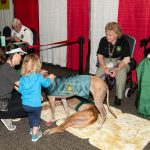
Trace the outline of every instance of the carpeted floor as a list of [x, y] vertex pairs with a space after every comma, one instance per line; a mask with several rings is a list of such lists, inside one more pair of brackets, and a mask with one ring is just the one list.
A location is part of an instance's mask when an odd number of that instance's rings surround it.
[[[22, 118], [20, 122], [16, 122], [17, 128], [16, 130], [11, 132], [7, 130], [5, 126], [0, 121], [0, 150], [98, 150], [98, 149], [89, 144], [88, 140], [81, 139], [65, 131], [65, 132], [57, 134], [54, 134], [50, 136], [43, 136], [38, 142], [34, 143], [32, 143], [30, 138], [29, 131], [28, 122], [27, 118]], [[125, 99], [122, 103], [123, 104], [119, 107], [123, 113], [129, 113], [134, 115], [138, 115], [136, 113], [136, 109], [134, 105], [136, 95], [134, 93], [129, 99]], [[67, 75], [76, 74], [79, 72], [75, 71], [71, 71], [67, 69], [63, 68], [59, 68], [58, 66], [46, 66], [45, 64], [44, 68], [46, 68], [51, 73], [53, 73], [57, 75]], [[114, 93], [115, 93], [114, 89], [113, 89], [110, 94], [110, 103], [111, 107], [113, 105]], [[41, 127], [41, 129], [44, 130], [48, 128], [42, 120]], [[144, 150], [150, 150], [150, 143], [145, 146]], [[55, 126], [55, 125], [56, 124], [52, 125]]]

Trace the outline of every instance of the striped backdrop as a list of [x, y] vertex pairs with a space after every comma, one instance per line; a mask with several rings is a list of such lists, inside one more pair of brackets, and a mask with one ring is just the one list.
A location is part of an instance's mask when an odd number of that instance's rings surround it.
[[[39, 19], [35, 20], [34, 23], [37, 21], [38, 26], [34, 24], [39, 31], [40, 44], [46, 44], [59, 41], [65, 40], [67, 39], [72, 40], [76, 40], [79, 36], [83, 35], [85, 39], [84, 50], [84, 58], [83, 56], [84, 67], [85, 69], [87, 59], [88, 49], [88, 41], [91, 40], [91, 46], [89, 70], [90, 73], [94, 74], [96, 70], [96, 53], [98, 46], [99, 41], [102, 36], [104, 36], [104, 28], [107, 22], [113, 21], [117, 21], [121, 26], [124, 32], [136, 38], [137, 43], [134, 55], [135, 59], [139, 62], [143, 57], [143, 48], [140, 47], [140, 40], [144, 38], [148, 38], [150, 34], [149, 26], [150, 22], [150, 0], [138, 0], [136, 1], [126, 0], [67, 0], [32, 0], [33, 5], [34, 7], [34, 2], [38, 3], [38, 10], [33, 11], [38, 13]], [[55, 64], [74, 69], [74, 70], [78, 69], [79, 63], [79, 50], [77, 44], [73, 47], [64, 47], [52, 49], [45, 50], [40, 52], [40, 56], [43, 61]], [[10, 1], [10, 10], [0, 10], [0, 20], [2, 20], [0, 24], [0, 31], [6, 25], [10, 25], [11, 21], [13, 17], [13, 4], [11, 0]], [[25, 14], [29, 14], [27, 19], [24, 22], [25, 17], [21, 17], [23, 13], [14, 14], [22, 20], [23, 20], [23, 23], [29, 26], [31, 22], [34, 18], [31, 14], [33, 9], [24, 8]], [[23, 1], [17, 0], [13, 0], [16, 3], [23, 3]], [[25, 5], [28, 3], [31, 5], [31, 1], [26, 0]]]

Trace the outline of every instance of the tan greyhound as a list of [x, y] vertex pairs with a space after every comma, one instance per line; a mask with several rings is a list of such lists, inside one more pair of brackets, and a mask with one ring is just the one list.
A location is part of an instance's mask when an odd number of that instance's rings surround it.
[[[89, 125], [93, 123], [97, 120], [98, 116], [98, 111], [93, 102], [92, 101], [79, 98], [70, 98], [72, 99], [67, 99], [67, 103], [69, 107], [77, 111], [76, 113], [70, 116], [60, 125], [56, 127], [49, 129], [47, 129], [44, 133], [45, 135], [52, 134], [58, 132], [62, 132], [67, 128], [69, 127], [82, 128]], [[46, 110], [47, 109], [49, 108], [49, 105], [44, 105], [42, 109]]]
[[[104, 123], [106, 119], [106, 111], [103, 103], [105, 99], [105, 97], [106, 97], [108, 110], [109, 110], [112, 115], [116, 118], [117, 118], [113, 111], [111, 109], [109, 105], [109, 92], [107, 84], [101, 79], [95, 76], [91, 76], [90, 86], [90, 90], [93, 96], [94, 102], [96, 107], [100, 113], [102, 119], [101, 128]], [[51, 108], [51, 112], [53, 120], [55, 120], [55, 98], [58, 96], [48, 96], [48, 97], [50, 104]], [[71, 116], [67, 119], [69, 119], [70, 122], [70, 117], [71, 117], [74, 122], [73, 126], [80, 126], [78, 127], [86, 126], [86, 124], [85, 124], [81, 121], [80, 120], [80, 124], [76, 124], [75, 122], [76, 122], [75, 120], [78, 120], [80, 117], [80, 113], [82, 113], [82, 110], [81, 112], [77, 112], [74, 116]], [[62, 100], [65, 109], [67, 113], [68, 115], [69, 113], [67, 107], [67, 105], [65, 101], [65, 99], [64, 97], [62, 98], [63, 102]], [[86, 112], [88, 117], [88, 115], [87, 110], [83, 108], [85, 114], [84, 116], [86, 119]], [[67, 122], [69, 121], [67, 120], [66, 120]], [[75, 119], [74, 118], [75, 115]], [[107, 95], [107, 98], [106, 96]], [[90, 109], [91, 111], [91, 108]], [[93, 114], [93, 111], [92, 112]]]

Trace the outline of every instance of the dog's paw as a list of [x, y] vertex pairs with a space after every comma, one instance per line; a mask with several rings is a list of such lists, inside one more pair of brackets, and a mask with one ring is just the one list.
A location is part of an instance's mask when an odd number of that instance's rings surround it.
[[50, 129], [46, 129], [48, 130], [45, 130], [43, 134], [46, 135], [50, 135], [51, 133]]
[[51, 121], [49, 121], [45, 123], [46, 126], [50, 126], [54, 123]]

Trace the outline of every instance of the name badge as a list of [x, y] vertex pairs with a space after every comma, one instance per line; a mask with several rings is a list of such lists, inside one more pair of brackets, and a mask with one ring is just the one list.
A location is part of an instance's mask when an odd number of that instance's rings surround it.
[[113, 62], [110, 62], [105, 65], [109, 68], [113, 68], [114, 66]]

